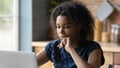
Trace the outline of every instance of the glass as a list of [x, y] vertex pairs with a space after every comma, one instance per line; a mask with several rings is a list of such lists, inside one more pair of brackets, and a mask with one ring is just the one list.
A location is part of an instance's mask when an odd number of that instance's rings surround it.
[[120, 24], [112, 24], [111, 27], [111, 42], [113, 42], [120, 43]]
[[11, 18], [3, 18], [1, 19], [0, 20], [0, 50], [7, 50], [11, 49], [11, 48], [13, 44], [13, 19]]
[[0, 0], [0, 15], [12, 15], [13, 13], [13, 0]]
[[0, 0], [0, 50], [10, 50], [14, 49], [13, 46], [13, 38], [14, 40], [13, 31], [13, 25], [15, 16], [14, 11], [14, 6], [16, 6], [12, 3], [14, 3], [14, 0]]
[[105, 42], [109, 42], [110, 40], [110, 27], [111, 23], [109, 19], [107, 19], [103, 22], [102, 27], [103, 25], [102, 30], [102, 40], [100, 41]]
[[0, 18], [0, 29], [4, 29], [2, 28], [9, 29], [7, 28], [11, 29], [13, 24], [13, 18]]

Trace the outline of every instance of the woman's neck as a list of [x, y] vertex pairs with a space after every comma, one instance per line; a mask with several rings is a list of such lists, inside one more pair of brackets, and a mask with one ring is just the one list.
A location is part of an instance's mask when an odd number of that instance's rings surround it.
[[76, 38], [71, 40], [71, 44], [74, 45], [72, 47], [76, 49], [81, 41], [80, 40], [79, 38]]

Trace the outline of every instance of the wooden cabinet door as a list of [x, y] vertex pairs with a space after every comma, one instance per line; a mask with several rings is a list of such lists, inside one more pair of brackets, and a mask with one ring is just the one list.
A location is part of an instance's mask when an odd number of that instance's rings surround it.
[[105, 62], [103, 66], [100, 67], [102, 68], [108, 68], [109, 64], [113, 64], [113, 52], [104, 52]]
[[115, 64], [120, 65], [120, 53], [116, 53], [118, 52], [114, 53], [114, 64], [117, 65]]
[[120, 68], [120, 65], [114, 65], [114, 68]]

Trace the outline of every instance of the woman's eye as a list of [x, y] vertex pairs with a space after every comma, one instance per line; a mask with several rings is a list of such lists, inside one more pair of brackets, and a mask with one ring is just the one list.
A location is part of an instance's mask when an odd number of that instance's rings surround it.
[[72, 26], [66, 25], [65, 24], [64, 28], [70, 28]]
[[56, 28], [60, 28], [60, 26], [56, 26]]
[[56, 25], [56, 28], [71, 28], [71, 25], [66, 25], [62, 26]]

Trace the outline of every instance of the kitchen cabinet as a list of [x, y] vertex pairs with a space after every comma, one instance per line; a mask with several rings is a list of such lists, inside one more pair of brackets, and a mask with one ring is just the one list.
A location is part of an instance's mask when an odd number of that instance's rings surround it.
[[103, 68], [108, 68], [109, 64], [112, 64], [113, 66], [113, 53], [111, 52], [104, 52], [105, 62], [103, 66], [100, 67]]
[[103, 42], [101, 43], [100, 44], [103, 50], [105, 59], [105, 64], [100, 68], [108, 68], [109, 64], [112, 64], [114, 68], [120, 68], [120, 59], [119, 61], [120, 57], [120, 45], [119, 47], [120, 44], [114, 43], [113, 43], [109, 42], [111, 43]]
[[119, 65], [120, 65], [120, 53], [116, 52], [118, 53], [114, 53], [114, 59], [113, 63]]
[[108, 68], [109, 64], [111, 64], [115, 67], [113, 68], [120, 68], [120, 59], [119, 61], [120, 57], [120, 52], [104, 52], [105, 62], [105, 64], [100, 68]]
[[[109, 64], [115, 65], [114, 66], [114, 68], [120, 68], [120, 48], [119, 44], [114, 43], [102, 42], [97, 42], [100, 44], [103, 51], [103, 52], [105, 59], [105, 63], [102, 67], [101, 65], [101, 68], [108, 68]], [[39, 41], [35, 42], [36, 41], [32, 42], [33, 50], [36, 54], [37, 53], [49, 42], [47, 41]], [[53, 66], [53, 65], [50, 61], [40, 67], [38, 68], [49, 68], [47, 67], [52, 68]]]

